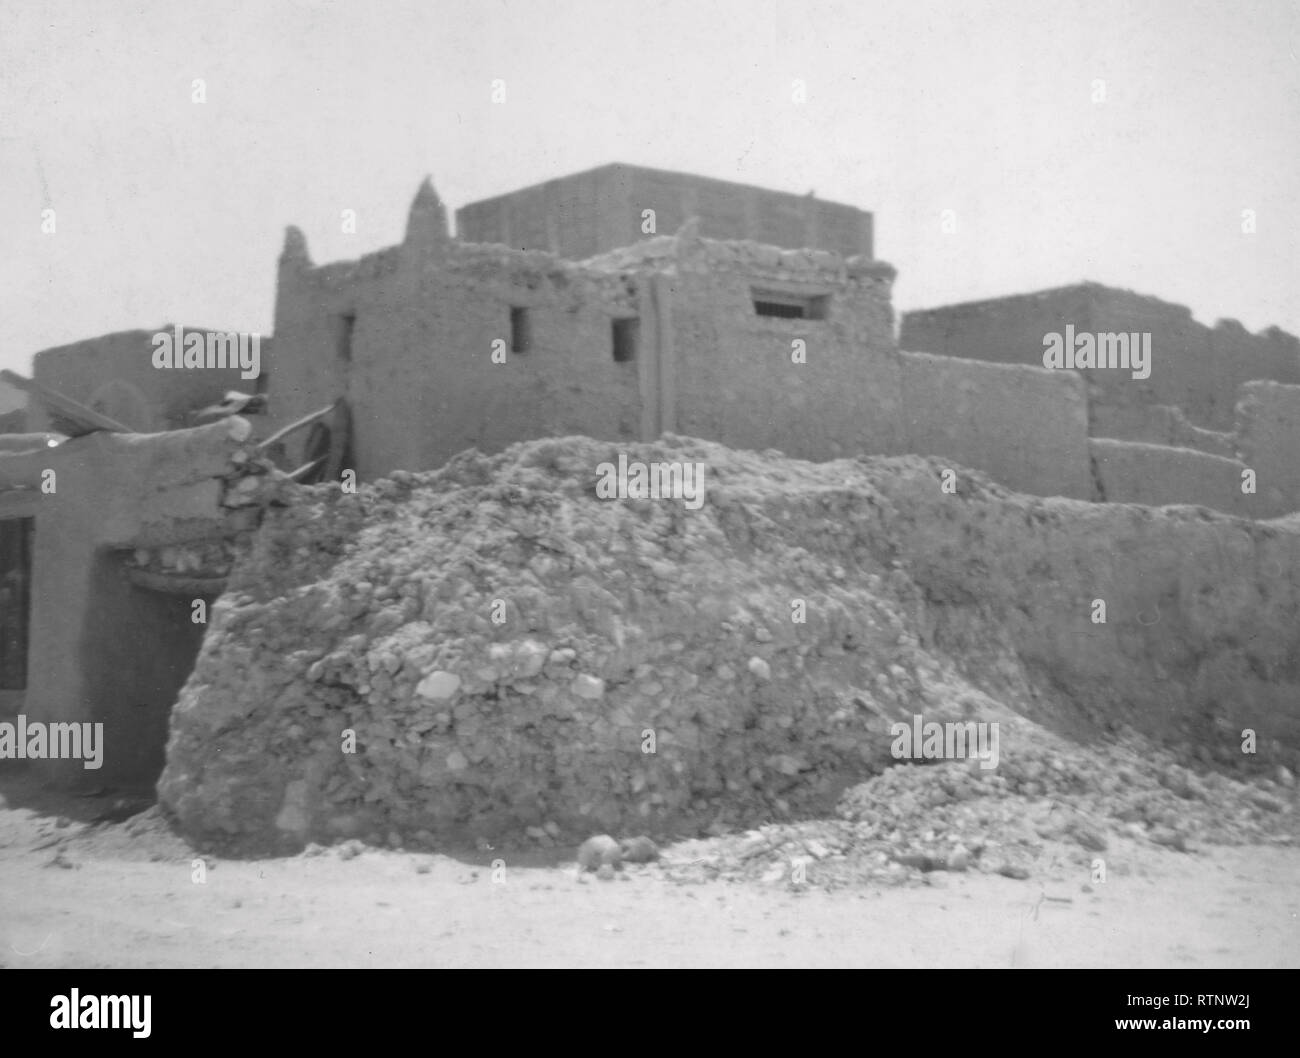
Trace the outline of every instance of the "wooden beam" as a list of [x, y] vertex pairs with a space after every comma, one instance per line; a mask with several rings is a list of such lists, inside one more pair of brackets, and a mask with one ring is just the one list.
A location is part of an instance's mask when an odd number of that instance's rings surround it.
[[273, 444], [299, 429], [308, 425], [322, 418], [330, 413], [335, 409], [337, 402], [327, 406], [307, 415], [284, 427], [259, 443], [257, 447], [257, 451], [263, 451]]
[[323, 456], [317, 459], [303, 465], [291, 472], [287, 474], [287, 477], [297, 482], [312, 471], [325, 463], [329, 456]]

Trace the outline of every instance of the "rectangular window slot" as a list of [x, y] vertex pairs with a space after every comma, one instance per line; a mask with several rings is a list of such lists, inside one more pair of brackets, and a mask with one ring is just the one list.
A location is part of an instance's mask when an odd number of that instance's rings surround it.
[[639, 339], [639, 317], [626, 318], [614, 319], [612, 325], [613, 359], [621, 363], [635, 361]]
[[756, 315], [775, 318], [823, 320], [827, 318], [829, 294], [804, 295], [757, 289], [751, 292]]
[[345, 363], [351, 363], [353, 352], [353, 333], [356, 321], [356, 313], [347, 313], [334, 316], [335, 329], [336, 351], [339, 358]]
[[511, 345], [512, 352], [521, 354], [529, 351], [532, 343], [532, 334], [530, 314], [528, 308], [518, 307], [512, 307], [510, 311]]

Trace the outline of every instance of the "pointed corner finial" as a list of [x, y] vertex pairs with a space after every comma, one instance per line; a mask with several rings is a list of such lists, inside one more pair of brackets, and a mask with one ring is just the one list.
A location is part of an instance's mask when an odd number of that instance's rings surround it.
[[445, 209], [434, 187], [430, 176], [426, 175], [420, 185], [414, 198], [409, 212], [405, 243], [409, 245], [414, 244], [441, 245], [450, 240]]
[[311, 260], [304, 233], [296, 226], [290, 225], [286, 227], [284, 242], [280, 258], [282, 264], [296, 264], [302, 266], [311, 266]]

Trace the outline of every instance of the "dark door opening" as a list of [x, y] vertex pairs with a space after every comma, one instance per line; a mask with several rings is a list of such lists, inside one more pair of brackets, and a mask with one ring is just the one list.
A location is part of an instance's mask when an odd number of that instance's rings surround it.
[[31, 600], [32, 550], [34, 535], [34, 517], [0, 519], [0, 691], [21, 691], [26, 690]]

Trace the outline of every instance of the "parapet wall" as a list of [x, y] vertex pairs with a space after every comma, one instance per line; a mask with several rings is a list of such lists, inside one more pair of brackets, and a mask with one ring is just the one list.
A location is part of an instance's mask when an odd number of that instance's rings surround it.
[[1071, 372], [1057, 372], [1021, 365], [987, 363], [921, 353], [900, 352], [906, 450], [917, 454], [941, 456], [983, 471], [1011, 489], [1035, 495], [1092, 499], [1088, 452], [1087, 404], [1083, 381]]

